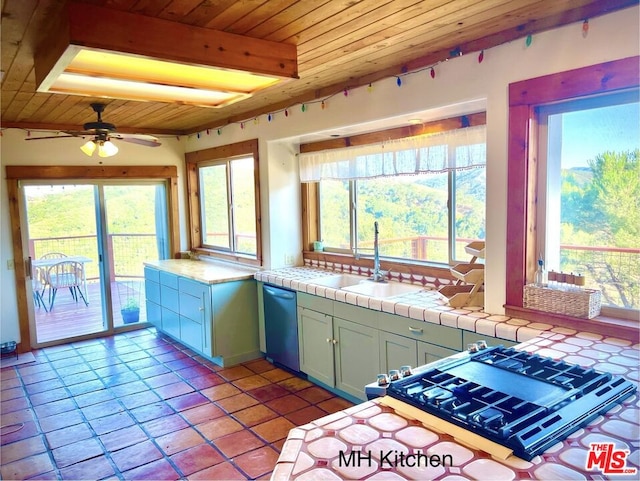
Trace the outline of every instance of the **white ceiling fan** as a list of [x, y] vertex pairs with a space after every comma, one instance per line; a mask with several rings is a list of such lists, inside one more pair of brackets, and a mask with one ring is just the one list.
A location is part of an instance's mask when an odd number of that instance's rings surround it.
[[91, 107], [97, 115], [97, 121], [83, 124], [84, 131], [62, 131], [68, 135], [63, 136], [29, 137], [25, 140], [32, 140], [55, 139], [61, 138], [93, 136], [93, 138], [81, 146], [81, 150], [86, 154], [90, 156], [97, 150], [100, 157], [109, 157], [114, 155], [118, 152], [118, 148], [111, 140], [116, 139], [145, 146], [154, 147], [160, 146], [161, 144], [156, 137], [144, 134], [132, 134], [118, 133], [114, 124], [108, 123], [102, 121], [102, 113], [105, 108], [105, 104], [99, 103], [92, 103]]

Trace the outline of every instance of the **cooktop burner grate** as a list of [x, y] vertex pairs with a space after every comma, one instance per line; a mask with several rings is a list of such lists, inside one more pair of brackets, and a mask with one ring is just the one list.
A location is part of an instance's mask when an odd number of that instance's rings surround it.
[[634, 393], [636, 386], [620, 377], [514, 349], [497, 346], [463, 357], [391, 383], [387, 390], [387, 394], [510, 448], [519, 457], [530, 460], [570, 434]]

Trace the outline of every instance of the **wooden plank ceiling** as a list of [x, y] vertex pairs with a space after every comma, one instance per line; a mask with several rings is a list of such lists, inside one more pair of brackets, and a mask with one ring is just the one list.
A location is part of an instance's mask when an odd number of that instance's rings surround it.
[[637, 0], [257, 0], [81, 0], [90, 4], [261, 39], [297, 45], [299, 79], [261, 91], [249, 99], [218, 109], [196, 107], [171, 103], [139, 102], [37, 92], [33, 64], [34, 50], [47, 26], [62, 13], [63, 2], [56, 0], [1, 0], [2, 4], [1, 37], [2, 85], [1, 112], [2, 128], [12, 127], [36, 130], [77, 130], [86, 122], [95, 121], [95, 115], [89, 106], [91, 102], [101, 101], [107, 104], [103, 120], [116, 124], [121, 133], [187, 134], [253, 118], [297, 104], [324, 98], [335, 93], [408, 71], [429, 67], [447, 59], [456, 48], [464, 55], [565, 24], [579, 21], [638, 4]]

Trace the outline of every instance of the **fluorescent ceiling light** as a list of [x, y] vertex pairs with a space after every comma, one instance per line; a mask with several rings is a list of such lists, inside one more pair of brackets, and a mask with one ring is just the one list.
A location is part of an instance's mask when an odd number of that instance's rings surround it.
[[298, 76], [296, 46], [257, 39], [101, 7], [70, 1], [59, 23], [55, 25], [43, 44], [37, 50], [34, 60], [37, 88], [41, 92], [72, 94], [133, 100], [181, 103], [209, 107], [221, 107], [246, 98], [257, 91]]

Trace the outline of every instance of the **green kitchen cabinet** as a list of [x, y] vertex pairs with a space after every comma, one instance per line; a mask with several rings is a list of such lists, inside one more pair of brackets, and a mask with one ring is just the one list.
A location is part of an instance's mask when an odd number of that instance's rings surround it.
[[468, 331], [464, 330], [463, 333], [463, 345], [466, 350], [467, 345], [482, 340], [486, 341], [488, 347], [502, 345], [505, 347], [511, 347], [517, 345], [519, 342], [509, 340], [487, 335], [480, 334], [476, 332]]
[[333, 323], [333, 339], [335, 362], [335, 384], [336, 388], [357, 398], [365, 400], [364, 386], [377, 378], [379, 362], [379, 349], [378, 330], [368, 326], [340, 318], [334, 316]]
[[337, 308], [342, 316], [348, 316], [363, 322], [370, 322], [371, 316], [363, 317], [367, 310], [303, 293], [298, 293], [298, 327], [300, 362], [300, 369], [314, 380], [358, 399], [365, 400], [364, 387], [378, 373], [379, 358], [377, 329], [367, 325], [337, 316], [333, 311]]
[[379, 331], [379, 338], [380, 364], [380, 373], [387, 373], [393, 369], [398, 369], [402, 366], [407, 365], [414, 367], [418, 365], [418, 351], [417, 346], [418, 342], [414, 339], [384, 331]]
[[153, 324], [156, 328], [161, 329], [162, 325], [161, 320], [161, 310], [159, 273], [157, 270], [144, 267], [145, 285], [146, 313], [147, 321]]
[[[158, 329], [223, 367], [258, 358], [260, 358], [258, 326], [258, 311], [255, 280], [251, 279], [214, 283], [201, 282], [194, 279], [145, 266], [145, 282], [151, 282], [150, 287], [146, 289], [147, 305], [155, 312], [160, 309], [160, 322], [155, 324]], [[158, 290], [154, 284], [157, 278]]]
[[297, 310], [300, 370], [320, 382], [330, 387], [335, 386], [333, 334], [333, 316], [298, 306]]
[[418, 358], [417, 364], [418, 366], [431, 363], [452, 355], [460, 353], [462, 349], [455, 350], [425, 342], [417, 342]]

